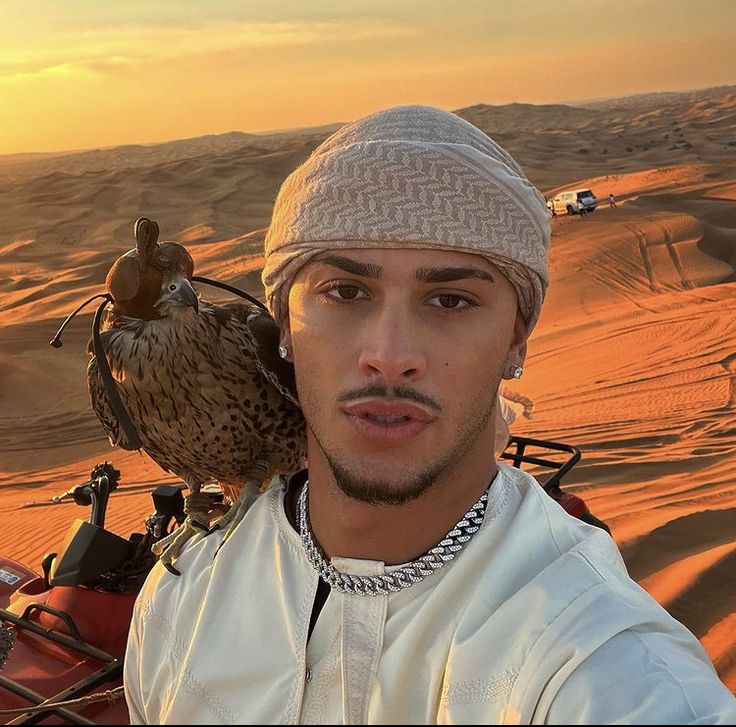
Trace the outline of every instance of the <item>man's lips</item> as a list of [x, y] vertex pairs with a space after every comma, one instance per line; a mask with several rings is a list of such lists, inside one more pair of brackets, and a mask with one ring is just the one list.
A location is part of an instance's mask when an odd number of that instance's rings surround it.
[[386, 420], [385, 423], [391, 423], [390, 420], [401, 418], [405, 421], [411, 420], [420, 423], [427, 424], [435, 418], [428, 410], [421, 406], [406, 400], [365, 399], [346, 406], [342, 409], [348, 414], [357, 417], [363, 417], [371, 419]]
[[358, 434], [373, 444], [384, 447], [404, 444], [419, 434], [433, 421], [434, 417], [423, 407], [405, 400], [365, 399], [343, 407]]

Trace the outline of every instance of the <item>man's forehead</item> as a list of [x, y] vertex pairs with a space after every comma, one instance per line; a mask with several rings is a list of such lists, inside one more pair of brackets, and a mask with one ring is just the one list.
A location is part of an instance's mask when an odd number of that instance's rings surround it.
[[380, 272], [384, 267], [394, 270], [399, 267], [408, 271], [415, 271], [433, 268], [458, 267], [473, 268], [487, 272], [493, 277], [500, 272], [484, 255], [461, 251], [403, 247], [401, 248], [341, 248], [322, 251], [309, 262], [336, 265], [341, 268], [343, 263], [353, 261], [364, 266], [371, 266]]

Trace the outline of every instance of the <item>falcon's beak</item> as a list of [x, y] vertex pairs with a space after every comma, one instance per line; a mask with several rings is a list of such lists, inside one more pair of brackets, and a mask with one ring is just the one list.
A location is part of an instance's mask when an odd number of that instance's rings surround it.
[[163, 293], [155, 305], [164, 304], [173, 305], [177, 306], [182, 305], [193, 308], [196, 314], [198, 311], [198, 300], [197, 295], [188, 279], [182, 276], [170, 280], [165, 286]]
[[198, 300], [197, 295], [188, 279], [184, 278], [181, 281], [178, 287], [178, 296], [182, 301], [186, 305], [193, 308], [195, 312], [198, 312]]

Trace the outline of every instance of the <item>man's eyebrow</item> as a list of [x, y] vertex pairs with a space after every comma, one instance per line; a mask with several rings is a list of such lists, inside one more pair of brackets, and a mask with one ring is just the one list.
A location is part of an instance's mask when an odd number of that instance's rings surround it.
[[334, 255], [330, 255], [317, 258], [314, 262], [328, 264], [341, 269], [349, 273], [363, 277], [374, 278], [379, 278], [383, 270], [381, 266], [359, 262], [350, 258]]
[[477, 278], [491, 282], [495, 282], [490, 272], [474, 267], [443, 267], [441, 268], [421, 268], [416, 271], [416, 277], [420, 282], [433, 283], [449, 282], [469, 278]]

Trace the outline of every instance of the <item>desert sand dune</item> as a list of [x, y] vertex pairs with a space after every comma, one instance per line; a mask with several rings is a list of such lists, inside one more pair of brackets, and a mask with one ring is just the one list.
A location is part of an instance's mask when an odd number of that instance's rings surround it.
[[[736, 246], [736, 214], [730, 168], [715, 182], [709, 167], [671, 168], [653, 185], [651, 173], [619, 175], [617, 193], [629, 201], [616, 209], [603, 208], [587, 218], [564, 218], [554, 221], [551, 254], [553, 282], [537, 335], [531, 345], [524, 385], [536, 401], [535, 420], [525, 425], [528, 433], [541, 436], [554, 432], [556, 438], [581, 444], [585, 458], [568, 479], [571, 489], [584, 497], [595, 514], [609, 523], [633, 577], [704, 641], [726, 682], [736, 687], [733, 650], [732, 614], [736, 608], [736, 497], [733, 465], [736, 452], [736, 302], [733, 257]], [[597, 179], [585, 185], [603, 191]]]
[[[601, 199], [600, 209], [586, 218], [555, 218], [550, 249], [551, 286], [543, 315], [531, 340], [524, 378], [513, 386], [536, 401], [534, 419], [517, 421], [515, 432], [577, 444], [584, 458], [566, 479], [570, 490], [583, 496], [593, 512], [609, 523], [633, 577], [701, 639], [727, 683], [736, 690], [736, 226], [736, 98], [732, 87], [691, 94], [666, 94], [605, 101], [584, 106], [475, 106], [458, 112], [504, 143], [548, 196], [564, 188], [591, 187]], [[120, 535], [139, 530], [150, 509], [150, 485], [174, 480], [141, 454], [112, 450], [89, 407], [84, 375], [91, 314], [81, 315], [67, 330], [61, 351], [47, 345], [60, 321], [84, 298], [102, 290], [106, 271], [117, 256], [132, 246], [132, 224], [142, 213], [159, 221], [163, 238], [186, 242], [201, 275], [222, 279], [259, 295], [263, 238], [279, 183], [332, 129], [324, 128], [265, 135], [233, 134], [163, 144], [50, 155], [17, 155], [0, 159], [0, 509], [8, 526], [0, 533], [0, 553], [37, 566], [43, 553], [58, 547], [72, 519], [85, 513], [72, 504], [48, 505], [51, 497], [84, 480], [95, 463], [108, 458], [123, 472], [120, 488], [111, 501], [108, 525]], [[199, 286], [203, 297], [222, 300], [221, 292]], [[610, 210], [604, 198], [615, 193], [619, 207]]]

